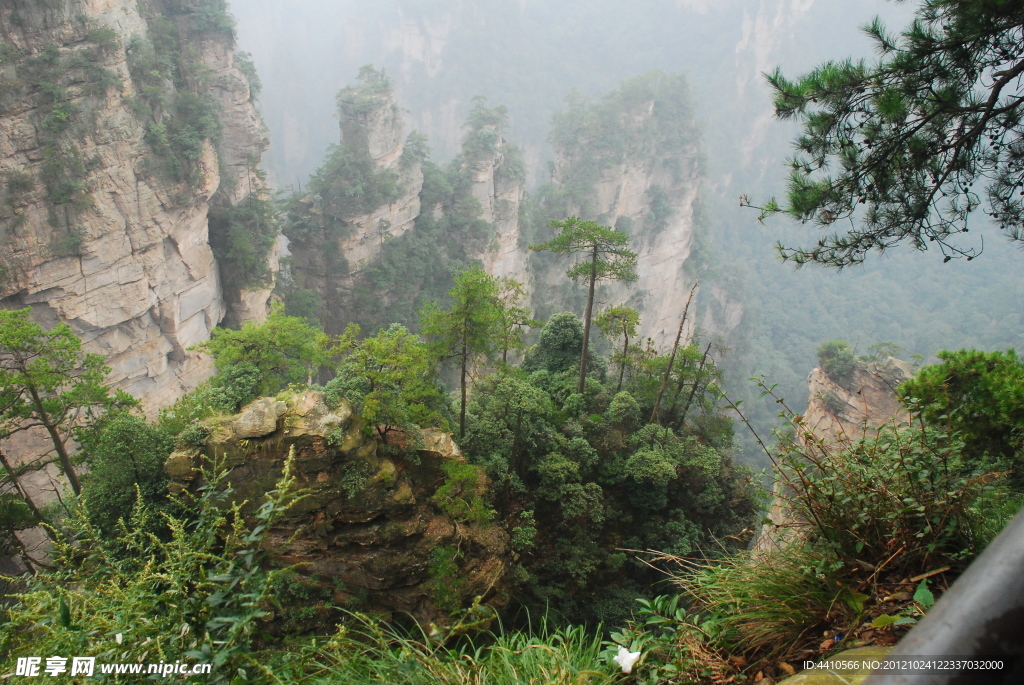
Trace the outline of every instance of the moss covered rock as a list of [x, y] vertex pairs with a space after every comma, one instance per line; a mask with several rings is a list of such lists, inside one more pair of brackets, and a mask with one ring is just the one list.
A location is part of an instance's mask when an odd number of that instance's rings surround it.
[[[384, 443], [345, 402], [330, 408], [320, 392], [308, 391], [255, 400], [234, 417], [211, 418], [202, 424], [209, 436], [204, 444], [174, 452], [164, 467], [176, 492], [195, 491], [201, 484], [200, 467], [219, 464], [232, 468], [225, 481], [231, 486], [230, 501], [245, 503], [243, 511], [251, 512], [278, 480], [289, 451], [294, 449], [296, 474], [307, 494], [272, 531], [265, 542], [277, 564], [293, 567], [298, 579], [282, 586], [280, 625], [290, 624], [286, 615], [302, 604], [306, 623], [295, 628], [308, 629], [337, 620], [336, 604], [353, 609], [409, 614], [422, 623], [443, 623], [452, 608], [469, 604], [479, 594], [491, 605], [504, 604], [503, 590], [511, 556], [505, 531], [486, 520], [458, 516], [463, 508], [447, 506], [435, 496], [449, 481], [452, 462], [466, 464], [450, 433], [427, 428], [418, 436], [392, 436]], [[475, 492], [458, 491], [463, 498], [480, 498], [486, 494], [487, 481], [481, 471]], [[443, 579], [439, 577], [438, 549], [453, 551]], [[308, 612], [309, 602], [320, 602], [322, 611]]]

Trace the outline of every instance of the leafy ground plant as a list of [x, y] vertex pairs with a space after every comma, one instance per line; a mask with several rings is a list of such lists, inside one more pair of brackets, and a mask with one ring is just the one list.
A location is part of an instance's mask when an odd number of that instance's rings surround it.
[[410, 633], [384, 621], [360, 614], [352, 614], [347, 624], [328, 640], [312, 641], [299, 650], [278, 653], [262, 669], [269, 682], [301, 682], [355, 685], [386, 683], [393, 685], [603, 685], [620, 680], [602, 658], [600, 636], [580, 626], [555, 629], [543, 622], [533, 630], [500, 634], [484, 633], [453, 646], [445, 646], [437, 636], [426, 632]]
[[[0, 629], [0, 651], [12, 665], [19, 656], [46, 655], [92, 656], [102, 663], [134, 663], [188, 661], [212, 664], [212, 682], [247, 682], [254, 668], [252, 648], [265, 615], [276, 572], [263, 570], [262, 542], [273, 523], [301, 498], [292, 471], [294, 455], [289, 455], [282, 477], [257, 510], [250, 527], [237, 505], [226, 505], [223, 474], [206, 473], [208, 485], [189, 507], [189, 517], [163, 515], [168, 533], [167, 540], [155, 535], [149, 520], [153, 515], [140, 498], [130, 521], [120, 521], [120, 535], [109, 541], [94, 527], [83, 503], [64, 524], [64, 531], [53, 533], [56, 570], [31, 577], [23, 594], [10, 596], [13, 602]], [[109, 682], [137, 682], [137, 677], [113, 677]]]

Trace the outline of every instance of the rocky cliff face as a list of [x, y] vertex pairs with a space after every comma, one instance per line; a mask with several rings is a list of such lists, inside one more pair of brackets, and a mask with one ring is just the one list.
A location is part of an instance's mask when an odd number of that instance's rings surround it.
[[[321, 185], [330, 187], [332, 192], [317, 193], [299, 200], [301, 212], [307, 215], [314, 229], [301, 234], [290, 232], [290, 246], [296, 278], [304, 288], [317, 292], [323, 300], [325, 329], [332, 334], [340, 331], [350, 318], [346, 309], [351, 290], [366, 266], [378, 258], [386, 241], [402, 235], [412, 228], [419, 213], [423, 174], [420, 162], [404, 156], [404, 127], [401, 112], [383, 75], [379, 74], [375, 78], [344, 90], [339, 98], [342, 154], [353, 163], [365, 166], [359, 179], [349, 178], [350, 172], [345, 167], [333, 168], [330, 162], [320, 171]], [[349, 210], [345, 205], [346, 189], [357, 183], [381, 183], [383, 179], [392, 181], [397, 192], [368, 211], [361, 203], [351, 203], [359, 209]], [[369, 194], [370, 190], [364, 186], [363, 192]]]
[[528, 270], [528, 247], [523, 243], [520, 227], [520, 208], [526, 194], [523, 178], [525, 173], [517, 152], [504, 137], [500, 126], [488, 125], [478, 132], [494, 138], [493, 146], [477, 152], [465, 151], [463, 165], [469, 175], [471, 196], [481, 205], [481, 219], [493, 226], [494, 234], [484, 250], [467, 256], [480, 260], [486, 272], [498, 278], [511, 278], [523, 284], [529, 292], [531, 279]]
[[[231, 35], [219, 30], [188, 31], [184, 11], [173, 3], [152, 5], [150, 20], [168, 21], [181, 49], [193, 51], [206, 78], [196, 76], [191, 96], [212, 96], [219, 102], [220, 146], [204, 140], [191, 163], [195, 173], [188, 179], [162, 172], [153, 141], [160, 133], [158, 113], [141, 114], [142, 86], [130, 66], [144, 54], [152, 26], [138, 0], [69, 0], [41, 3], [17, 1], [0, 6], [0, 32], [4, 38], [0, 60], [0, 169], [5, 185], [0, 219], [1, 307], [33, 307], [33, 316], [45, 324], [68, 323], [85, 342], [87, 350], [105, 355], [111, 368], [110, 383], [142, 399], [150, 410], [169, 404], [212, 372], [209, 360], [187, 348], [206, 339], [233, 305], [239, 320], [264, 316], [269, 290], [243, 294], [237, 302], [226, 302], [209, 240], [207, 214], [211, 197], [220, 190], [234, 204], [250, 192], [244, 179], [265, 146], [260, 120], [250, 100], [246, 76], [234, 65]], [[182, 144], [172, 138], [168, 145], [180, 152]]]
[[[280, 478], [286, 456], [294, 449], [296, 475], [307, 494], [275, 527], [264, 544], [278, 563], [294, 567], [304, 585], [306, 596], [323, 594], [330, 605], [410, 615], [424, 625], [445, 620], [450, 611], [480, 595], [489, 605], [502, 605], [505, 579], [511, 561], [507, 535], [500, 528], [485, 521], [468, 519], [458, 505], [485, 495], [487, 484], [482, 471], [468, 466], [449, 433], [424, 429], [418, 449], [402, 451], [363, 430], [363, 422], [345, 401], [331, 409], [320, 392], [308, 392], [256, 400], [236, 416], [208, 420], [202, 424], [209, 435], [202, 445], [173, 453], [165, 466], [175, 491], [195, 490], [201, 478], [197, 468], [214, 457], [231, 470], [227, 478], [233, 501], [248, 501], [245, 511], [251, 511]], [[453, 476], [452, 464], [469, 469], [469, 478]], [[326, 609], [317, 619], [331, 625]]]
[[[673, 345], [688, 294], [696, 281], [698, 268], [691, 260], [698, 217], [702, 172], [696, 130], [684, 77], [653, 72], [628, 82], [598, 101], [570, 101], [568, 110], [555, 117], [552, 138], [557, 151], [551, 181], [554, 188], [547, 213], [558, 216], [578, 216], [617, 228], [629, 235], [629, 248], [637, 253], [637, 283], [629, 284], [604, 284], [600, 299], [609, 305], [627, 304], [641, 312], [640, 337], [649, 338], [663, 351]], [[565, 279], [562, 270], [548, 269], [544, 277], [552, 289]], [[685, 336], [692, 335], [696, 308], [690, 314]], [[721, 315], [721, 325], [727, 325], [731, 316]]]
[[[820, 368], [815, 368], [808, 377], [809, 401], [807, 410], [803, 416], [802, 425], [813, 437], [837, 449], [842, 446], [876, 433], [879, 427], [888, 424], [907, 424], [911, 416], [895, 394], [897, 386], [914, 375], [912, 368], [907, 362], [890, 357], [886, 361], [872, 362], [859, 361], [849, 377], [840, 381], [831, 377]], [[770, 522], [765, 524], [755, 546], [757, 550], [766, 551], [783, 546], [801, 535], [802, 525], [788, 505], [787, 487], [777, 481], [769, 514]]]
[[803, 418], [805, 427], [818, 438], [834, 444], [844, 441], [860, 439], [865, 433], [871, 434], [883, 425], [894, 422], [898, 424], [909, 423], [910, 414], [896, 396], [896, 388], [914, 375], [911, 365], [903, 361], [890, 357], [882, 362], [859, 362], [849, 379], [838, 381], [832, 378], [820, 368], [815, 368], [808, 377], [809, 403]]

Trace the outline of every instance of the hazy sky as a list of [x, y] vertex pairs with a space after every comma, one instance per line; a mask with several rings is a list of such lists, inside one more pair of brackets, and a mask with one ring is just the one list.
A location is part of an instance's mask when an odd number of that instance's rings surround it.
[[695, 89], [698, 106], [707, 127], [708, 153], [714, 157], [744, 149], [747, 163], [758, 156], [750, 153], [779, 134], [772, 126], [769, 96], [760, 73], [780, 65], [793, 74], [829, 58], [870, 55], [870, 43], [856, 28], [880, 13], [902, 26], [911, 5], [869, 0], [546, 0], [235, 0], [240, 48], [252, 53], [265, 85], [260, 103], [273, 143], [264, 163], [278, 184], [293, 184], [316, 168], [327, 145], [337, 141], [334, 96], [367, 62], [384, 67], [395, 80], [400, 103], [408, 112], [409, 129], [418, 128], [428, 135], [440, 159], [455, 153], [472, 96], [480, 94], [509, 107], [512, 124], [511, 137], [525, 146], [532, 166], [542, 168], [548, 120], [572, 87], [590, 95], [610, 90], [626, 79], [650, 69], [688, 72]]

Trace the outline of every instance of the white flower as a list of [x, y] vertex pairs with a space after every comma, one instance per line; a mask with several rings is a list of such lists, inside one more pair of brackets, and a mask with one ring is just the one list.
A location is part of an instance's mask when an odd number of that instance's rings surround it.
[[123, 637], [122, 633], [117, 633], [115, 636], [115, 640], [118, 645], [121, 645], [123, 641]]
[[641, 652], [631, 652], [627, 649], [621, 646], [618, 649], [618, 653], [614, 660], [621, 668], [623, 673], [627, 674], [631, 673], [633, 665], [641, 657]]

